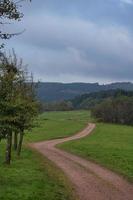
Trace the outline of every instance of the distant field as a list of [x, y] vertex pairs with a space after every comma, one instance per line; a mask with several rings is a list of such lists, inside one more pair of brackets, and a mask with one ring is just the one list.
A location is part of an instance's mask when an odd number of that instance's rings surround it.
[[39, 141], [52, 139], [57, 138], [61, 138], [72, 135], [73, 134], [82, 129], [86, 126], [90, 119], [90, 112], [88, 111], [68, 111], [66, 112], [45, 112], [44, 114], [40, 115], [37, 121], [36, 122], [36, 127], [26, 134], [25, 141], [27, 142]]
[[[10, 167], [5, 167], [3, 163], [3, 159], [2, 155], [5, 154], [1, 152], [4, 150], [3, 141], [0, 145], [0, 154], [0, 200], [61, 200], [76, 200], [72, 193], [71, 185], [64, 174], [58, 169], [49, 161], [35, 152], [32, 151], [25, 147], [23, 151], [20, 159], [16, 158], [14, 154], [12, 163]], [[31, 132], [27, 133], [25, 136], [25, 142], [31, 142], [45, 140], [55, 138], [65, 137], [71, 135], [80, 130], [86, 125], [90, 117], [90, 113], [86, 111], [79, 111], [75, 112], [55, 112], [47, 113], [40, 115], [38, 120], [36, 121], [37, 127], [33, 128]]]
[[133, 127], [127, 126], [118, 125], [102, 124], [97, 124], [96, 128], [93, 132], [93, 134], [85, 138], [75, 141], [68, 142], [60, 145], [58, 145], [62, 148], [72, 153], [77, 154], [88, 159], [90, 159], [119, 173], [126, 177], [131, 181], [133, 181]]

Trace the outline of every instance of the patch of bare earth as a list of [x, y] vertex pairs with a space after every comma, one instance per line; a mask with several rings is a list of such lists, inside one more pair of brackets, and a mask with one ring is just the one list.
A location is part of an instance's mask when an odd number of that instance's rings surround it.
[[56, 145], [67, 141], [79, 139], [88, 135], [91, 134], [92, 130], [95, 128], [95, 124], [90, 123], [83, 131], [82, 131], [75, 135], [68, 138], [51, 140], [37, 143], [30, 144], [31, 147], [34, 148], [42, 154], [52, 161], [61, 169], [62, 169], [71, 181], [80, 200], [133, 200], [133, 185], [129, 183], [120, 176], [111, 171], [96, 164], [90, 161], [88, 161], [78, 156], [77, 156], [56, 148]]

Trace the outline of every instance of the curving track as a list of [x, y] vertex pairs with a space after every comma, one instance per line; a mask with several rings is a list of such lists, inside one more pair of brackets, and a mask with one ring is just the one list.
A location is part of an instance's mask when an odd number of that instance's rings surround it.
[[62, 150], [56, 148], [56, 145], [67, 141], [79, 139], [88, 135], [92, 132], [95, 127], [95, 124], [90, 123], [84, 130], [71, 137], [60, 139], [55, 139], [53, 140], [30, 144], [31, 147], [35, 149], [46, 157], [52, 161], [61, 169], [62, 169], [71, 181], [80, 200], [133, 200], [133, 185], [129, 183], [120, 176], [111, 171], [100, 166], [90, 161], [88, 161], [80, 157], [66, 152]]

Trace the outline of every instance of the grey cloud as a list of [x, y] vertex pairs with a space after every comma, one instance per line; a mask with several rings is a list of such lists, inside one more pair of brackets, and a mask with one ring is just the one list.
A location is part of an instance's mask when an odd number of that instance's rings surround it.
[[[132, 80], [133, 68], [133, 32], [126, 27], [119, 24], [100, 24], [93, 20], [75, 15], [76, 16], [63, 16], [56, 13], [47, 12], [45, 13], [41, 11], [31, 15], [27, 15], [26, 21], [22, 25], [27, 27], [27, 31], [17, 39], [12, 40], [9, 46], [14, 45], [18, 54], [24, 57], [25, 62], [29, 63], [30, 70], [34, 72], [36, 78], [40, 78], [47, 81], [52, 79], [57, 81], [57, 79], [67, 81], [72, 80], [80, 80], [84, 81], [88, 80]], [[19, 28], [14, 26], [14, 30], [17, 29]]]

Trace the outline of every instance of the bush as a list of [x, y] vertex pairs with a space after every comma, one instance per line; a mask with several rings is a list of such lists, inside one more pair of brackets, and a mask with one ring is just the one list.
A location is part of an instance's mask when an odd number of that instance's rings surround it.
[[104, 101], [98, 105], [97, 105], [92, 109], [92, 113], [93, 117], [97, 118], [99, 121], [113, 123], [124, 124], [129, 125], [133, 125], [133, 97], [128, 97], [123, 96], [115, 98], [111, 99], [108, 99]]

